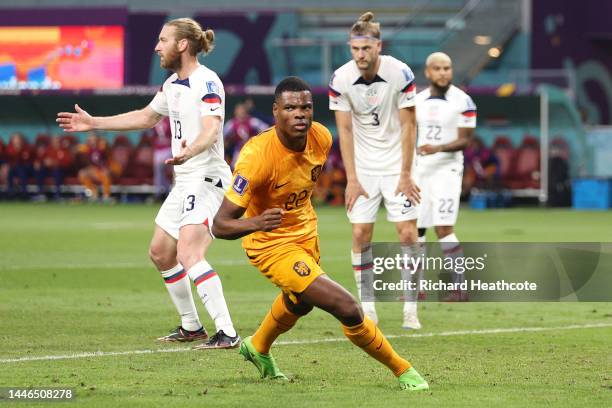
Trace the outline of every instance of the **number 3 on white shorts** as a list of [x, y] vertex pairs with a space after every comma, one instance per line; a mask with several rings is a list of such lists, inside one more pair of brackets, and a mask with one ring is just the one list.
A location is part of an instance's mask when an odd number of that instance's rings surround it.
[[185, 208], [184, 211], [190, 211], [194, 209], [195, 203], [195, 195], [188, 195], [186, 198]]

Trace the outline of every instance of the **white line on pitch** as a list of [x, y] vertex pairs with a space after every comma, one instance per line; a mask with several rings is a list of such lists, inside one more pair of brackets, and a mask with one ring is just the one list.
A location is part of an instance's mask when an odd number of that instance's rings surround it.
[[[551, 327], [525, 327], [472, 330], [453, 331], [433, 333], [420, 333], [393, 335], [387, 335], [386, 338], [414, 338], [437, 337], [454, 336], [475, 335], [534, 332], [552, 331], [612, 327], [612, 323], [596, 323], [594, 324], [574, 325]], [[98, 357], [132, 355], [145, 354], [168, 353], [190, 351], [191, 348], [184, 347], [180, 348], [175, 348], [148, 350], [140, 350], [109, 352], [102, 351], [79, 353], [67, 355], [59, 355], [37, 356], [0, 359], [0, 363], [12, 363], [36, 361], [44, 361], [74, 359]], [[345, 337], [333, 338], [306, 340], [297, 340], [279, 341], [274, 344], [277, 346], [314, 344], [347, 341]]]
[[[154, 268], [152, 263], [144, 261], [142, 262], [116, 262], [88, 264], [55, 264], [51, 263], [43, 264], [34, 264], [30, 265], [26, 264], [0, 265], [0, 271], [20, 270], [59, 269], [73, 270], [84, 269], [117, 269]], [[245, 266], [251, 264], [245, 259], [223, 259], [213, 260], [209, 259], [209, 262], [214, 265], [227, 266]], [[322, 258], [322, 262], [328, 262], [346, 260], [348, 264], [349, 256], [328, 256]]]

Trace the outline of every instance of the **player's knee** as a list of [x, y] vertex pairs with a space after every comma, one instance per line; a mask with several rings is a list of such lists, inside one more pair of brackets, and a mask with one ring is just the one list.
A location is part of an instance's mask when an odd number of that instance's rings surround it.
[[156, 266], [160, 270], [164, 270], [169, 269], [176, 264], [176, 259], [166, 251], [162, 245], [157, 245], [152, 243], [149, 248], [149, 256], [151, 260]]
[[454, 230], [452, 226], [437, 226], [436, 228], [435, 226], [435, 231], [438, 238], [439, 239], [441, 239], [453, 233], [454, 231], [452, 230]]
[[313, 306], [302, 301], [295, 304], [286, 294], [283, 294], [283, 302], [286, 308], [292, 313], [299, 316], [305, 316], [313, 310]]
[[407, 243], [409, 244], [417, 242], [418, 238], [418, 234], [416, 229], [411, 226], [404, 226], [399, 228], [398, 233], [401, 242], [403, 243]]
[[362, 246], [371, 242], [372, 236], [372, 232], [371, 228], [364, 227], [360, 226], [355, 226], [353, 229], [353, 238], [354, 242]]
[[293, 304], [291, 306], [287, 305], [290, 312], [296, 315], [300, 316], [304, 316], [311, 312], [313, 310], [313, 306], [312, 305], [308, 305], [302, 302], [303, 303]]

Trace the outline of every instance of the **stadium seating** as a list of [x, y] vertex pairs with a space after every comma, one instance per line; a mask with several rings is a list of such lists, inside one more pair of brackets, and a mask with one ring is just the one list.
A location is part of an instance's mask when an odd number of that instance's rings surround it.
[[48, 146], [50, 143], [50, 136], [47, 134], [38, 134], [35, 139], [34, 144], [34, 146]]
[[500, 169], [499, 174], [503, 184], [506, 184], [510, 178], [511, 173], [514, 154], [514, 149], [512, 143], [508, 137], [504, 136], [498, 136], [495, 140], [492, 149], [494, 153], [498, 160]]
[[508, 186], [512, 189], [518, 189], [539, 188], [540, 182], [540, 148], [538, 140], [533, 136], [524, 136], [523, 142], [514, 154], [512, 166], [508, 179]]
[[122, 177], [129, 165], [133, 150], [132, 144], [126, 136], [121, 134], [116, 136], [110, 151], [109, 160], [110, 169], [113, 176], [113, 180], [124, 185], [124, 181]]
[[152, 184], [153, 172], [153, 148], [150, 137], [149, 138], [144, 132], [139, 143], [133, 152], [129, 167], [126, 172], [127, 179], [122, 184], [130, 185], [143, 184]]

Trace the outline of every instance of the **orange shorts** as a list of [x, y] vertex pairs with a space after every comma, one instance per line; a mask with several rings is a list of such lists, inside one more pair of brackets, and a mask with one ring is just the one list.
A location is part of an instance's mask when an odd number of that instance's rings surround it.
[[289, 296], [292, 302], [298, 303], [296, 295], [301, 293], [318, 277], [325, 273], [321, 268], [319, 264], [319, 249], [318, 238], [314, 238], [304, 243], [290, 243], [271, 249], [256, 256], [251, 256], [247, 250], [247, 254], [252, 264], [257, 267], [262, 274]]

